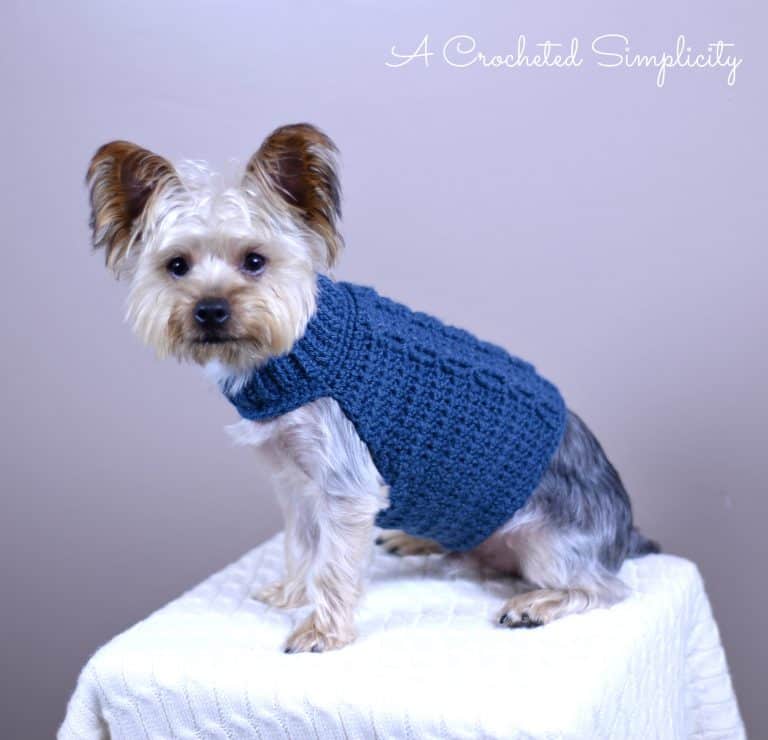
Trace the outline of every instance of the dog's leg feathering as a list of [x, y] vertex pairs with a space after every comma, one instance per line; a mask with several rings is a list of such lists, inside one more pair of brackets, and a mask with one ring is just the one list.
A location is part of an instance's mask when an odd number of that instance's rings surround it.
[[276, 608], [295, 608], [305, 605], [308, 600], [306, 589], [307, 570], [310, 562], [309, 556], [312, 551], [312, 544], [308, 539], [308, 535], [311, 530], [307, 517], [309, 513], [306, 507], [299, 506], [292, 496], [288, 495], [291, 484], [297, 485], [296, 475], [291, 476], [290, 468], [285, 466], [283, 480], [277, 480], [280, 501], [283, 512], [285, 524], [284, 544], [285, 574], [283, 580], [268, 585], [253, 593], [254, 598]]

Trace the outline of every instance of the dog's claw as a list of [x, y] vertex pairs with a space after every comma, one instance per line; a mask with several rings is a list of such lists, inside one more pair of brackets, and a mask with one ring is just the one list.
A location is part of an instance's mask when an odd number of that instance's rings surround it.
[[543, 625], [543, 622], [536, 619], [532, 619], [530, 615], [526, 612], [522, 613], [517, 621], [514, 621], [508, 612], [505, 613], [499, 618], [498, 623], [511, 629], [529, 629], [538, 627]]

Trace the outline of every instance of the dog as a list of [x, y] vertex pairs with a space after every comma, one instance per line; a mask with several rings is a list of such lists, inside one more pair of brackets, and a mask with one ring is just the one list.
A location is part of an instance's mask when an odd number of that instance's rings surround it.
[[88, 170], [93, 247], [104, 250], [107, 268], [129, 281], [127, 319], [138, 336], [162, 355], [201, 364], [242, 414], [243, 420], [229, 428], [236, 442], [255, 447], [274, 474], [285, 519], [285, 576], [254, 596], [277, 608], [311, 605], [311, 612], [287, 639], [285, 652], [317, 652], [344, 647], [355, 639], [354, 610], [363, 589], [364, 575], [379, 523], [405, 522], [399, 529], [385, 529], [375, 542], [398, 555], [460, 552], [478, 565], [520, 578], [528, 590], [513, 595], [500, 609], [498, 623], [505, 628], [536, 627], [567, 615], [614, 604], [626, 595], [617, 572], [625, 559], [660, 550], [634, 527], [630, 502], [619, 475], [584, 422], [562, 404], [559, 394], [528, 365], [498, 348], [381, 297], [371, 290], [334, 282], [329, 276], [343, 249], [337, 148], [328, 136], [310, 124], [294, 124], [275, 129], [250, 159], [240, 180], [229, 186], [199, 162], [185, 162], [176, 167], [160, 156], [124, 140], [104, 144], [93, 157]]

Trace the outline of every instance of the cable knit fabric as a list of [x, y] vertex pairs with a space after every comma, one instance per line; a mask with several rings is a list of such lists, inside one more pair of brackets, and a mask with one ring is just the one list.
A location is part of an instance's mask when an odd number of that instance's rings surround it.
[[390, 490], [390, 505], [377, 516], [377, 524], [435, 540], [448, 550], [465, 551], [479, 544], [523, 506], [541, 479], [563, 435], [567, 413], [558, 389], [537, 374], [531, 365], [466, 332], [378, 295], [372, 288], [318, 278], [318, 307], [304, 334], [288, 354], [271, 360], [255, 372], [237, 393], [225, 392], [243, 418], [255, 420], [271, 419], [324, 396], [334, 398], [358, 432]]

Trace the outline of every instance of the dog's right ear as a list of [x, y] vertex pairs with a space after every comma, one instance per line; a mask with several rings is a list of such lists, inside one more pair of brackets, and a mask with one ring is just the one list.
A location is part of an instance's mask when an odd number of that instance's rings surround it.
[[117, 273], [132, 244], [140, 238], [141, 218], [152, 195], [170, 184], [178, 184], [178, 176], [170, 163], [160, 156], [127, 141], [113, 141], [102, 146], [94, 155], [87, 172], [86, 181], [90, 189], [92, 243], [95, 248], [105, 248], [106, 265]]

